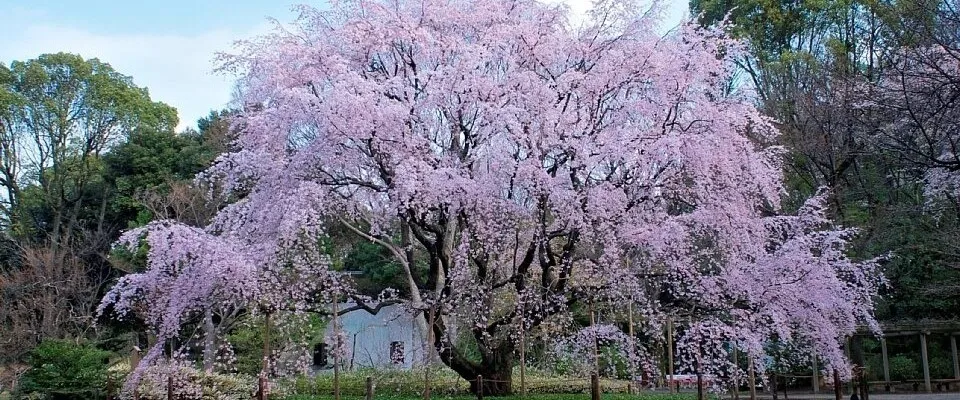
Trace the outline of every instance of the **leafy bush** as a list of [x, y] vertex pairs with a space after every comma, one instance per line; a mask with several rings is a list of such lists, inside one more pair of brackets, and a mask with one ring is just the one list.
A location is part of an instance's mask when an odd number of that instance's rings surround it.
[[889, 358], [889, 363], [891, 380], [898, 381], [912, 379], [916, 379], [921, 374], [919, 365], [915, 360], [903, 355], [897, 355]]
[[929, 361], [930, 374], [933, 379], [946, 379], [953, 378], [953, 366], [949, 359], [945, 358], [931, 358]]
[[88, 344], [77, 344], [69, 341], [47, 340], [40, 343], [28, 356], [30, 368], [22, 377], [19, 388], [21, 395], [59, 400], [104, 398], [108, 374], [108, 364], [110, 353]]
[[[366, 380], [368, 376], [373, 378], [377, 398], [386, 397], [416, 397], [422, 394], [425, 371], [421, 369], [405, 370], [379, 370], [369, 370], [347, 371], [340, 374], [340, 392], [345, 396], [361, 396], [365, 394]], [[589, 392], [590, 378], [554, 375], [549, 375], [528, 368], [525, 378], [526, 387], [528, 394], [577, 394], [581, 396]], [[431, 393], [442, 396], [454, 396], [469, 395], [469, 383], [447, 368], [439, 368], [431, 371]], [[313, 377], [300, 377], [288, 382], [290, 388], [286, 391], [292, 394], [308, 396], [330, 396], [333, 392], [333, 375], [327, 373]], [[627, 381], [600, 379], [603, 392], [613, 394], [627, 392]], [[515, 368], [512, 380], [514, 392], [520, 392], [519, 368]]]
[[[179, 400], [247, 400], [251, 398], [256, 390], [257, 377], [240, 374], [205, 373], [184, 362], [166, 362], [147, 368], [140, 383], [139, 392], [141, 400], [167, 400], [168, 377], [173, 378], [174, 394]], [[282, 394], [274, 389], [273, 393], [282, 396]]]

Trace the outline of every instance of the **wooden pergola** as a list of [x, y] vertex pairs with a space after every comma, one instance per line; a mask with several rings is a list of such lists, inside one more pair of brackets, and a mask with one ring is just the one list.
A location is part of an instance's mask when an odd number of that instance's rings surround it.
[[[879, 339], [881, 346], [884, 382], [887, 386], [891, 384], [889, 361], [886, 339], [891, 337], [918, 336], [920, 340], [920, 349], [924, 388], [928, 393], [933, 391], [927, 347], [928, 336], [934, 334], [949, 335], [954, 376], [954, 381], [960, 381], [960, 356], [958, 356], [957, 336], [960, 336], [960, 320], [918, 320], [916, 321], [902, 321], [881, 323], [882, 335]], [[861, 327], [855, 336], [868, 337], [877, 337], [866, 327]]]

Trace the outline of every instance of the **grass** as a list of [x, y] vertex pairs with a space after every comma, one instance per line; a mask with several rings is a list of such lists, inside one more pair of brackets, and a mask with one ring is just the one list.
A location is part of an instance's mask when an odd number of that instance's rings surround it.
[[[363, 370], [340, 373], [340, 386], [341, 400], [363, 400], [366, 388], [366, 377], [372, 377], [375, 387], [375, 398], [379, 400], [419, 400], [423, 398], [422, 394], [424, 374], [423, 370]], [[527, 396], [519, 397], [520, 381], [518, 375], [513, 378], [514, 395], [497, 398], [523, 400], [581, 400], [589, 398], [589, 378], [528, 373], [525, 380], [527, 392]], [[325, 400], [333, 398], [333, 380], [331, 375], [326, 374], [313, 377], [303, 377], [287, 382], [284, 392], [289, 394], [285, 400]], [[450, 370], [438, 369], [431, 373], [431, 398], [439, 400], [473, 400], [477, 397], [469, 392], [469, 384]], [[668, 393], [646, 392], [639, 394], [627, 394], [627, 382], [620, 380], [601, 379], [602, 396], [604, 400], [693, 400], [696, 394], [686, 393], [672, 394]]]

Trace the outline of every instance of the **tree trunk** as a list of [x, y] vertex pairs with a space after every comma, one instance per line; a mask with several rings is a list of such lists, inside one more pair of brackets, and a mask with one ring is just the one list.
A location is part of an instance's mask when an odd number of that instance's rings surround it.
[[[503, 396], [512, 394], [513, 346], [507, 342], [487, 351], [482, 352], [488, 355], [479, 363], [467, 359], [455, 349], [447, 349], [440, 352], [441, 360], [461, 377], [470, 383], [470, 391], [476, 395], [480, 390], [484, 396]], [[477, 384], [478, 375], [483, 377], [481, 386]]]
[[504, 396], [512, 394], [512, 360], [508, 358], [501, 364], [493, 364], [487, 365], [482, 369], [483, 373], [479, 374], [483, 376], [482, 384], [481, 388], [477, 388], [477, 377], [463, 377], [471, 382], [470, 389], [472, 393], [476, 393], [481, 389], [483, 396]]
[[215, 344], [216, 346], [216, 330], [213, 318], [212, 310], [208, 307], [204, 313], [204, 323], [203, 327], [204, 335], [203, 364], [203, 368], [204, 372], [209, 373], [213, 372], [216, 353]]

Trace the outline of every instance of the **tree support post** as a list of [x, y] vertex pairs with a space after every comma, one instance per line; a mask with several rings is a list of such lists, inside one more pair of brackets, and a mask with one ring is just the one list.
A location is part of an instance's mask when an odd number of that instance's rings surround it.
[[[739, 400], [739, 376], [737, 372], [734, 375], [732, 391], [732, 398], [735, 400]], [[738, 356], [738, 349], [735, 342], [732, 347], [732, 361], [735, 367], [735, 371], [739, 371]]]
[[893, 392], [893, 387], [891, 381], [889, 363], [887, 347], [886, 338], [880, 338], [881, 346], [883, 370], [886, 392]]
[[334, 355], [334, 380], [333, 382], [334, 400], [340, 400], [339, 369], [341, 361], [341, 346], [343, 345], [340, 341], [340, 332], [339, 319], [338, 317], [339, 311], [338, 307], [339, 297], [335, 295], [333, 303], [333, 313]]
[[819, 376], [818, 372], [819, 372], [817, 357], [815, 354], [812, 359], [812, 384], [814, 393], [819, 393]]
[[927, 347], [927, 332], [920, 332], [922, 366], [923, 370], [925, 390], [929, 393], [932, 392], [932, 387], [929, 367], [929, 363]]
[[476, 379], [477, 389], [476, 393], [477, 397], [478, 400], [483, 400], [483, 377], [482, 375], [478, 375]]
[[960, 355], [958, 355], [958, 349], [957, 342], [955, 334], [950, 334], [950, 341], [952, 357], [954, 374], [954, 379], [960, 380]]
[[748, 367], [749, 371], [749, 386], [750, 400], [757, 400], [756, 391], [756, 385], [754, 365], [754, 361], [752, 357], [749, 358], [749, 363]]
[[[632, 358], [636, 358], [636, 353], [637, 351], [634, 330], [633, 307], [633, 297], [631, 294], [628, 304], [628, 336], [630, 337], [631, 343]], [[636, 382], [636, 366], [631, 365], [631, 382]], [[633, 394], [632, 387], [628, 383], [628, 394]], [[631, 358], [631, 364], [634, 362]]]
[[840, 379], [839, 371], [834, 367], [833, 374], [833, 378], [835, 397], [836, 400], [843, 400], [842, 386], [841, 388], [842, 383]]
[[600, 400], [600, 393], [599, 378], [598, 374], [595, 372], [591, 374], [591, 400]]
[[667, 339], [668, 377], [667, 384], [668, 384], [670, 393], [676, 393], [674, 374], [673, 347], [673, 323], [672, 318], [668, 317], [667, 322]]
[[520, 378], [521, 398], [525, 398], [526, 394], [525, 375], [525, 353], [526, 348], [525, 344], [526, 332], [526, 322], [524, 308], [525, 300], [521, 298], [520, 309]]
[[427, 342], [425, 347], [424, 345], [424, 356], [426, 367], [424, 373], [424, 389], [423, 396], [424, 400], [429, 400], [431, 397], [431, 382], [430, 384], [431, 375], [432, 353], [433, 355], [432, 348], [434, 340], [434, 335], [433, 330], [435, 323], [435, 304], [431, 303], [428, 317]]
[[365, 400], [373, 400], [374, 392], [374, 388], [373, 381], [372, 377], [368, 376], [367, 378], [366, 376], [366, 391]]

